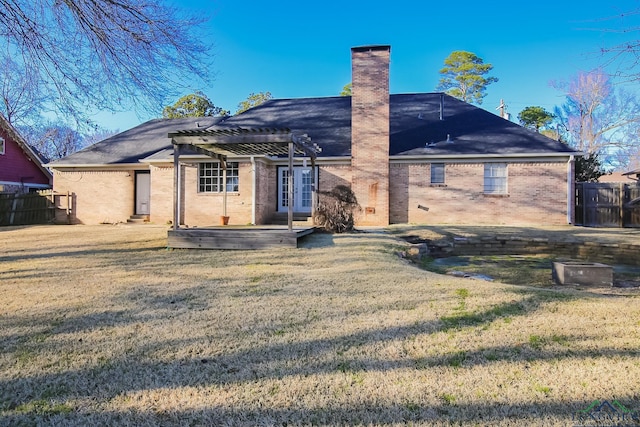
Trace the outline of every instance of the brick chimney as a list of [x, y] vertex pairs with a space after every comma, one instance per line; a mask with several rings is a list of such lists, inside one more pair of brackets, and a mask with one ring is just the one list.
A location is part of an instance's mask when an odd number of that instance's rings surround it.
[[357, 225], [381, 225], [385, 226], [389, 224], [389, 80], [390, 45], [356, 47], [352, 48], [352, 96], [351, 100], [352, 116], [352, 138], [351, 145], [352, 161], [352, 188], [363, 211]]

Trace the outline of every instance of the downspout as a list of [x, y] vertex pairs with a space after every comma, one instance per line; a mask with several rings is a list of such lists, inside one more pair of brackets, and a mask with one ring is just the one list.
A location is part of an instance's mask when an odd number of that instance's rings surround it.
[[315, 156], [311, 156], [311, 168], [312, 190], [312, 201], [311, 199], [312, 207], [311, 212], [313, 225], [315, 225], [315, 221], [316, 213], [318, 203], [317, 196], [318, 198], [316, 173], [317, 173], [315, 161]]
[[293, 163], [294, 149], [294, 145], [291, 140], [288, 145], [288, 196], [288, 231], [292, 233], [293, 227], [292, 228], [293, 220], [293, 213], [294, 195], [294, 191], [293, 184], [294, 186], [293, 175]]
[[227, 215], [227, 169], [225, 166], [223, 169], [223, 214], [222, 214], [225, 218]]
[[256, 225], [257, 208], [256, 206], [257, 198], [256, 194], [257, 184], [257, 179], [256, 166], [255, 157], [251, 155], [250, 161], [251, 159], [252, 173], [252, 209], [251, 224]]
[[223, 171], [223, 184], [222, 182], [223, 188], [223, 212], [222, 214], [225, 218], [225, 222], [228, 215], [227, 212], [227, 158], [222, 156], [219, 160], [221, 167], [222, 165]]
[[575, 156], [571, 154], [567, 166], [568, 199], [567, 202], [567, 220], [568, 224], [575, 224], [575, 184], [574, 180], [575, 174]]

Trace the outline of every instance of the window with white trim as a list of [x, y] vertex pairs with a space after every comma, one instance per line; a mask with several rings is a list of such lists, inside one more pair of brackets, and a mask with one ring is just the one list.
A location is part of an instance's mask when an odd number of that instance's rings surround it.
[[[206, 163], [199, 163], [198, 168], [198, 192], [203, 193], [220, 193], [224, 191], [223, 182], [223, 169], [219, 162], [210, 162]], [[239, 185], [239, 175], [238, 162], [227, 162], [226, 181], [226, 192], [237, 192]]]
[[432, 163], [430, 166], [431, 172], [430, 184], [445, 184], [445, 163]]
[[4, 155], [5, 153], [5, 139], [1, 137], [0, 138], [0, 155]]
[[502, 195], [507, 194], [507, 163], [484, 163], [484, 194], [493, 194]]

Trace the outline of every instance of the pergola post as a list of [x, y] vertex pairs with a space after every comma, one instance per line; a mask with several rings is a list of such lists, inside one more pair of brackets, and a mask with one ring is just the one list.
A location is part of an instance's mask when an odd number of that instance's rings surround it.
[[223, 177], [222, 181], [223, 189], [223, 216], [227, 217], [227, 166], [226, 159], [220, 158], [220, 163], [223, 169]]
[[173, 142], [174, 156], [174, 188], [173, 197], [174, 201], [173, 218], [173, 229], [175, 230], [179, 229], [180, 207], [181, 189], [181, 176], [179, 163], [179, 159], [182, 145]]
[[317, 207], [318, 201], [317, 199], [318, 195], [316, 185], [316, 170], [315, 157], [311, 157], [311, 182], [312, 188], [311, 209], [312, 219], [313, 221]]
[[294, 195], [294, 191], [293, 184], [294, 186], [293, 168], [293, 164], [294, 146], [293, 141], [290, 141], [288, 148], [288, 230], [292, 232], [293, 224], [293, 215]]

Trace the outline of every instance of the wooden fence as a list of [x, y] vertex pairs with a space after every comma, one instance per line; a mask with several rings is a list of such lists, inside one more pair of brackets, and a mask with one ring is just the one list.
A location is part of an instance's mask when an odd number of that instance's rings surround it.
[[575, 221], [576, 225], [595, 227], [640, 227], [640, 185], [634, 183], [630, 184], [624, 183], [576, 183], [576, 198]]
[[44, 224], [53, 222], [55, 218], [55, 197], [53, 191], [49, 190], [39, 191], [41, 192], [20, 194], [8, 193], [0, 193], [0, 226], [15, 225]]

